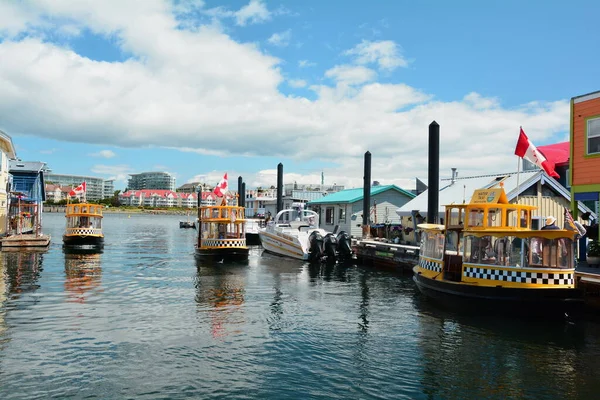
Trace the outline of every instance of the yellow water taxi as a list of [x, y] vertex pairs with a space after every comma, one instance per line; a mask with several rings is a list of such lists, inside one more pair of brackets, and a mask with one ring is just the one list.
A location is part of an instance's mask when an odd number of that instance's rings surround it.
[[237, 195], [235, 198], [222, 198], [218, 199], [219, 205], [203, 205], [198, 208], [198, 218], [199, 226], [197, 243], [195, 247], [195, 254], [198, 259], [210, 262], [248, 261], [249, 250], [246, 244], [245, 229], [245, 211], [244, 207], [238, 205]]
[[86, 250], [101, 250], [104, 246], [104, 237], [102, 229], [103, 210], [103, 206], [98, 204], [93, 204], [92, 203], [68, 203], [65, 210], [66, 224], [66, 230], [63, 236], [63, 246], [65, 249]]
[[577, 232], [562, 229], [550, 230], [531, 230], [533, 205], [509, 204], [503, 187], [475, 191], [470, 203], [445, 205], [444, 224], [420, 224], [421, 244], [418, 264], [413, 269], [413, 278], [422, 293], [447, 304], [457, 303], [470, 308], [492, 307], [503, 311], [562, 315], [577, 310], [582, 303], [581, 292], [575, 288], [574, 272], [575, 268], [574, 239]]

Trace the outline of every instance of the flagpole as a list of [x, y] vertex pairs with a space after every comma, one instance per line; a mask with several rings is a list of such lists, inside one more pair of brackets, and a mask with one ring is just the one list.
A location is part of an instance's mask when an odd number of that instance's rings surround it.
[[521, 157], [518, 157], [518, 161], [517, 176], [517, 186], [516, 203], [517, 205], [519, 201], [520, 187], [519, 179], [520, 177], [521, 158]]

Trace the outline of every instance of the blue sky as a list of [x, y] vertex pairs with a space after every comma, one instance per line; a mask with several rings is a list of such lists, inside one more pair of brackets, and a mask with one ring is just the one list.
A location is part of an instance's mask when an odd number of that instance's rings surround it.
[[249, 187], [274, 185], [276, 165], [283, 162], [286, 182], [318, 183], [324, 171], [325, 183], [361, 186], [364, 151], [373, 153], [373, 179], [412, 189], [415, 177], [427, 179], [427, 126], [433, 119], [441, 124], [441, 175], [449, 175], [452, 166], [463, 176], [516, 170], [514, 147], [521, 125], [536, 146], [568, 140], [569, 98], [600, 89], [599, 63], [600, 31], [597, 21], [600, 5], [591, 1], [493, 1], [376, 1], [176, 1], [160, 0], [134, 1], [0, 0], [0, 129], [11, 135], [20, 159], [47, 162], [52, 171], [116, 179], [116, 188], [123, 189], [129, 173], [160, 170], [174, 173], [178, 185], [196, 180], [215, 185], [226, 171], [231, 178], [243, 176]]

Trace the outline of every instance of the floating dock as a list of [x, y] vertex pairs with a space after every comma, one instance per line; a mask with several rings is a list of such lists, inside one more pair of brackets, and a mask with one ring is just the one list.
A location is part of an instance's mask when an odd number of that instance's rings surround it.
[[45, 247], [49, 246], [50, 242], [50, 236], [43, 234], [18, 234], [14, 235], [7, 236], [1, 239], [0, 238], [0, 242], [2, 249], [9, 248], [29, 248], [34, 247], [38, 248]]
[[358, 240], [353, 247], [357, 260], [363, 264], [392, 268], [404, 271], [411, 272], [413, 267], [418, 264], [419, 256], [419, 247], [410, 245], [389, 243], [373, 240]]

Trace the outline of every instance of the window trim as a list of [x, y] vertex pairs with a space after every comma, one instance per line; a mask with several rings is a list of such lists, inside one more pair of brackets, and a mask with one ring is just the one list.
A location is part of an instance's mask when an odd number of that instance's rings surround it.
[[[335, 207], [326, 207], [325, 210], [325, 224], [328, 225], [333, 225], [335, 220]], [[331, 212], [331, 222], [329, 222], [328, 217], [328, 213], [329, 209]]]
[[[585, 146], [586, 156], [592, 157], [596, 157], [600, 156], [600, 151], [590, 153], [589, 148], [589, 142], [590, 138], [589, 133], [590, 135], [589, 129], [591, 120], [592, 121], [599, 120], [600, 122], [600, 115], [595, 115], [593, 116], [587, 117], [585, 120]], [[590, 137], [594, 138], [600, 138], [600, 130], [598, 133], [593, 136]]]

